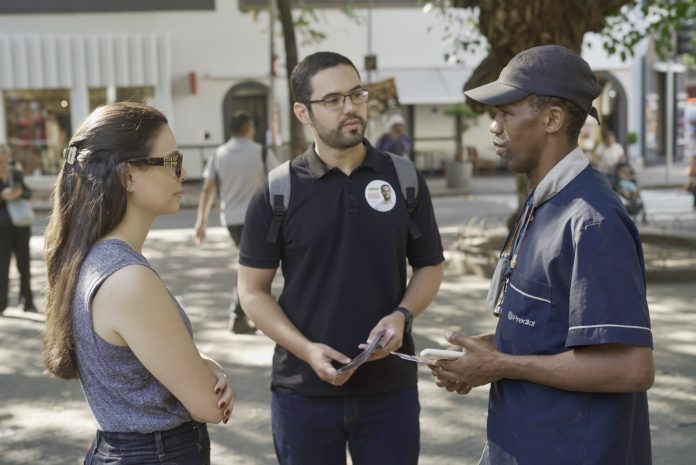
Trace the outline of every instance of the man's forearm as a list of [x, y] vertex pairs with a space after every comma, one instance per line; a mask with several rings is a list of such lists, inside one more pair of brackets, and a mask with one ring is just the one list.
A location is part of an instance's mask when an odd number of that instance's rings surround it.
[[443, 263], [438, 265], [415, 268], [412, 275], [400, 304], [409, 309], [412, 314], [416, 316], [423, 312], [428, 305], [433, 301], [439, 289], [443, 275]]
[[246, 313], [254, 323], [256, 327], [273, 340], [299, 358], [304, 360], [306, 347], [310, 342], [294, 325], [289, 319], [270, 293], [263, 291], [251, 291], [249, 292], [240, 292], [240, 302]]
[[215, 185], [205, 180], [199, 198], [197, 213], [197, 223], [207, 225], [210, 211], [214, 200]]
[[513, 356], [502, 354], [498, 366], [498, 374], [500, 378], [520, 379], [565, 390], [584, 392], [633, 392], [644, 391], [650, 388], [654, 380], [654, 366], [651, 348], [645, 347], [609, 344], [588, 346], [549, 356]]

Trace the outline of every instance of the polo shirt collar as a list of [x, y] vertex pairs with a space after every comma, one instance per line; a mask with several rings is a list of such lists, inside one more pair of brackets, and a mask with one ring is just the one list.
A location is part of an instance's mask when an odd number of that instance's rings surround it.
[[559, 161], [544, 177], [534, 189], [531, 195], [533, 205], [539, 205], [556, 195], [589, 165], [589, 161], [580, 148], [577, 147]]
[[[313, 178], [320, 178], [330, 171], [334, 168], [328, 166], [317, 154], [315, 150], [315, 145], [313, 142], [310, 147], [301, 155], [307, 167]], [[365, 157], [360, 165], [355, 169], [357, 170], [363, 167], [366, 167], [376, 172], [380, 171], [382, 164], [382, 158], [380, 152], [373, 148], [367, 139], [363, 139], [363, 144], [365, 145], [366, 151]]]

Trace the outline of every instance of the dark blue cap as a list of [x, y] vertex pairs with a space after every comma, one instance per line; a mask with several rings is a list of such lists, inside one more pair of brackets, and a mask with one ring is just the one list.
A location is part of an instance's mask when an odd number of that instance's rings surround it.
[[601, 88], [588, 63], [577, 54], [566, 47], [555, 45], [544, 45], [525, 50], [513, 57], [501, 72], [498, 80], [464, 92], [469, 98], [482, 103], [495, 106], [508, 104], [522, 99], [531, 94], [563, 98], [573, 103], [599, 121], [598, 113], [591, 103], [601, 94]]

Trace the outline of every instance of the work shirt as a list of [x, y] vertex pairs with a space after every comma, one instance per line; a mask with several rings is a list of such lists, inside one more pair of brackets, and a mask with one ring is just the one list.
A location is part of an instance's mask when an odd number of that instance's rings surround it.
[[[585, 156], [577, 149], [557, 164], [542, 182], [547, 185], [555, 178], [555, 185], [550, 197], [536, 206], [531, 221], [520, 244], [516, 267], [512, 273], [502, 305], [494, 343], [501, 352], [516, 355], [553, 355], [578, 347], [601, 344], [622, 344], [653, 347], [646, 296], [643, 253], [638, 231], [616, 195], [606, 184], [601, 173], [588, 165]], [[587, 465], [646, 465], [652, 463], [647, 398], [646, 392], [605, 394], [566, 391], [522, 380], [504, 379], [491, 384], [488, 423], [488, 443], [480, 464]]]
[[[290, 203], [283, 220], [277, 244], [268, 243], [266, 237], [273, 219], [267, 184], [256, 192], [247, 212], [239, 262], [244, 266], [271, 269], [281, 265], [285, 281], [278, 302], [290, 320], [309, 341], [326, 344], [352, 358], [360, 352], [359, 344], [366, 342], [368, 335], [381, 318], [391, 314], [401, 301], [406, 288], [407, 261], [414, 268], [436, 265], [444, 261], [441, 242], [427, 185], [422, 176], [418, 175], [419, 189], [416, 208], [411, 217], [423, 235], [415, 240], [409, 234], [409, 215], [392, 160], [387, 154], [377, 151], [364, 139], [366, 154], [363, 162], [349, 176], [336, 168], [329, 168], [316, 154], [313, 146], [292, 161]], [[416, 385], [416, 365], [392, 356], [362, 365], [343, 386], [335, 387], [319, 379], [310, 366], [277, 344], [273, 360], [272, 389], [280, 388], [306, 395], [356, 395], [388, 392]], [[401, 350], [413, 354], [413, 339], [408, 333]], [[382, 190], [393, 193], [385, 206]]]

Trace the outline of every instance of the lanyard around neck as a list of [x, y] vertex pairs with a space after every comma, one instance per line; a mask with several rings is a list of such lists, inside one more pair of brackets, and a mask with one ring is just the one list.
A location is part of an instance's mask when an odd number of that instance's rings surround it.
[[[510, 260], [509, 270], [507, 274], [511, 273], [516, 266], [517, 262], [517, 257], [523, 240], [526, 234], [527, 229], [533, 218], [533, 214], [535, 207], [532, 201], [532, 196], [530, 195], [525, 203], [525, 207], [518, 218], [512, 235], [508, 237], [508, 238], [501, 254], [508, 257]], [[508, 253], [504, 253], [508, 250], [508, 244], [510, 247]], [[514, 238], [510, 244], [510, 237]]]
[[[501, 264], [504, 265], [507, 261], [507, 265], [502, 274], [500, 283], [493, 284], [499, 287], [495, 306], [493, 310], [494, 315], [499, 316], [501, 311], [511, 276], [517, 264], [517, 257], [528, 227], [532, 220], [535, 207], [532, 200], [531, 194], [526, 201], [525, 207], [517, 219], [515, 227], [513, 231], [507, 238], [501, 252]], [[513, 238], [511, 245], [510, 238]]]

